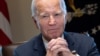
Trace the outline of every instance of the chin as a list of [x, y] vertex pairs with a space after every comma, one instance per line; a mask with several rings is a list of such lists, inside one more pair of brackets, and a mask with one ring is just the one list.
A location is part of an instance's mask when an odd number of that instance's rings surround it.
[[49, 37], [52, 39], [55, 39], [61, 36], [54, 35]]

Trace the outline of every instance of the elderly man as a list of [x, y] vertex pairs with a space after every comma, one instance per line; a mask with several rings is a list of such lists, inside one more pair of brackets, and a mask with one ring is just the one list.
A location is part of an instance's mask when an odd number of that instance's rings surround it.
[[28, 42], [20, 46], [16, 49], [15, 48], [14, 55], [15, 56], [80, 56], [78, 55], [83, 56], [100, 56], [95, 44], [92, 38], [87, 36], [83, 34], [64, 32], [67, 16], [66, 6], [65, 5], [64, 0], [33, 0], [32, 3], [32, 17], [34, 21], [35, 22], [37, 27], [41, 32], [42, 33], [38, 35]]

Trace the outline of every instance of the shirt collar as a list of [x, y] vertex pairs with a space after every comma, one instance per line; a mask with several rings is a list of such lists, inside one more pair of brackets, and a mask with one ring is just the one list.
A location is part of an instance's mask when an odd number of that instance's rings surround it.
[[[47, 49], [48, 45], [48, 41], [43, 37], [45, 36], [42, 36], [43, 42], [46, 49]], [[64, 35], [62, 35], [62, 38], [64, 38]]]

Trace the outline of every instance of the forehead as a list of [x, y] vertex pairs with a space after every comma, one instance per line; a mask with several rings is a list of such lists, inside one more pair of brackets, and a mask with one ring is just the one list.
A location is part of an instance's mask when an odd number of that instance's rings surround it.
[[51, 11], [50, 10], [60, 9], [61, 8], [60, 5], [60, 0], [37, 0], [36, 3], [36, 8], [38, 11], [42, 11], [46, 10], [49, 11], [47, 10]]

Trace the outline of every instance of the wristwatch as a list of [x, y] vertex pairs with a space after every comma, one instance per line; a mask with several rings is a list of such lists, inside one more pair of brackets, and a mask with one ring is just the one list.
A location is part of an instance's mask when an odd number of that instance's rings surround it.
[[73, 54], [76, 56], [81, 56], [78, 54]]
[[74, 50], [73, 49], [72, 54], [74, 54], [76, 56], [81, 56]]

